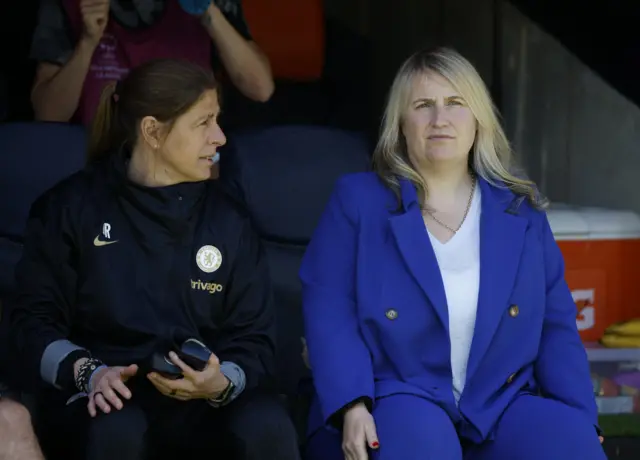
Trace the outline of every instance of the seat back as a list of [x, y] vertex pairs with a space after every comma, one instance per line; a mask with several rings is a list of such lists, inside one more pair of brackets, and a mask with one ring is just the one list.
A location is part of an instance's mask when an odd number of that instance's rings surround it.
[[222, 155], [221, 178], [234, 188], [245, 203], [264, 245], [271, 272], [278, 318], [278, 376], [281, 393], [296, 395], [300, 381], [309, 374], [301, 358], [303, 329], [301, 303], [301, 286], [297, 275], [303, 254], [328, 200], [337, 179], [343, 174], [368, 170], [370, 162], [370, 148], [364, 135], [329, 128], [308, 126], [280, 126], [237, 134]]
[[248, 25], [254, 39], [265, 53], [269, 57], [274, 77], [299, 81], [315, 80], [320, 78], [324, 67], [325, 47], [325, 37], [324, 8], [322, 0], [243, 0], [243, 8]]
[[[14, 269], [21, 256], [23, 233], [31, 205], [41, 194], [61, 180], [82, 168], [85, 162], [86, 142], [85, 131], [83, 127], [53, 123], [0, 123], [0, 299], [14, 290]], [[2, 308], [0, 305], [0, 369], [3, 361], [2, 351], [7, 349], [3, 344], [3, 336], [6, 332], [7, 321], [2, 318]]]
[[0, 237], [20, 242], [31, 204], [44, 192], [60, 181], [83, 167], [86, 159], [86, 137], [85, 130], [82, 126], [54, 123], [0, 123], [0, 198]]

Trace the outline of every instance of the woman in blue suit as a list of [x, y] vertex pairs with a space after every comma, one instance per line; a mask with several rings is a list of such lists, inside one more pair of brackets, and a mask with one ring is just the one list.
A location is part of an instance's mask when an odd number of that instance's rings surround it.
[[415, 54], [400, 68], [390, 92], [375, 157], [375, 172], [344, 176], [338, 183], [308, 249], [301, 269], [306, 337], [317, 397], [312, 413], [308, 457], [325, 460], [344, 457], [348, 460], [445, 460], [605, 460], [597, 425], [597, 411], [586, 355], [576, 327], [576, 308], [564, 278], [563, 260], [544, 212], [545, 204], [532, 182], [513, 171], [512, 153], [485, 85], [471, 63], [452, 50], [439, 49]]

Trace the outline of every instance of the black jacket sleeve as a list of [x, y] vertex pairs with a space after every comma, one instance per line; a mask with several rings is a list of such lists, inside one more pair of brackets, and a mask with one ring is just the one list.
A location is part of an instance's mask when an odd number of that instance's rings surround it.
[[230, 361], [242, 368], [246, 377], [246, 389], [253, 389], [260, 386], [269, 386], [273, 383], [275, 364], [275, 317], [273, 305], [271, 283], [266, 259], [258, 237], [251, 226], [249, 219], [245, 219], [240, 232], [237, 250], [225, 299], [225, 318], [215, 351], [220, 361]]
[[29, 387], [38, 387], [41, 381], [41, 363], [44, 351], [53, 342], [66, 339], [69, 335], [72, 312], [71, 306], [75, 304], [75, 289], [77, 275], [71, 264], [72, 254], [74, 245], [68, 220], [69, 213], [64, 205], [50, 195], [44, 195], [32, 206], [27, 224], [22, 258], [16, 268], [17, 291], [10, 301], [11, 334], [17, 353], [15, 362], [20, 363], [23, 384]]

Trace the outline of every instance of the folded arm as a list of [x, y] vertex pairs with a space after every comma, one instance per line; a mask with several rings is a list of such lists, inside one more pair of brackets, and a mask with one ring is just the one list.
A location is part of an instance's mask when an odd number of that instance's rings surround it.
[[251, 40], [242, 15], [240, 2], [238, 2], [239, 11], [234, 25], [230, 22], [228, 18], [213, 2], [202, 19], [203, 24], [212, 39], [224, 67], [234, 85], [247, 97], [258, 102], [266, 102], [274, 92], [274, 82], [268, 57], [260, 49], [255, 42]]

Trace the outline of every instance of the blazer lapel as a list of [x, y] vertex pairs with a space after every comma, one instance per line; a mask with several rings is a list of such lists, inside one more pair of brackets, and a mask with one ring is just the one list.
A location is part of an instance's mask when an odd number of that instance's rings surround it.
[[508, 302], [517, 274], [528, 220], [517, 215], [517, 205], [514, 205], [513, 195], [503, 190], [491, 186], [482, 179], [479, 179], [482, 193], [482, 208], [480, 228], [480, 283], [476, 322], [467, 371], [467, 381], [477, 369], [487, 351], [501, 319], [508, 307]]
[[408, 180], [401, 180], [402, 199], [405, 212], [390, 218], [390, 225], [399, 250], [410, 272], [433, 306], [444, 327], [448, 329], [448, 310], [444, 286], [435, 254], [427, 233], [418, 202], [414, 186]]

